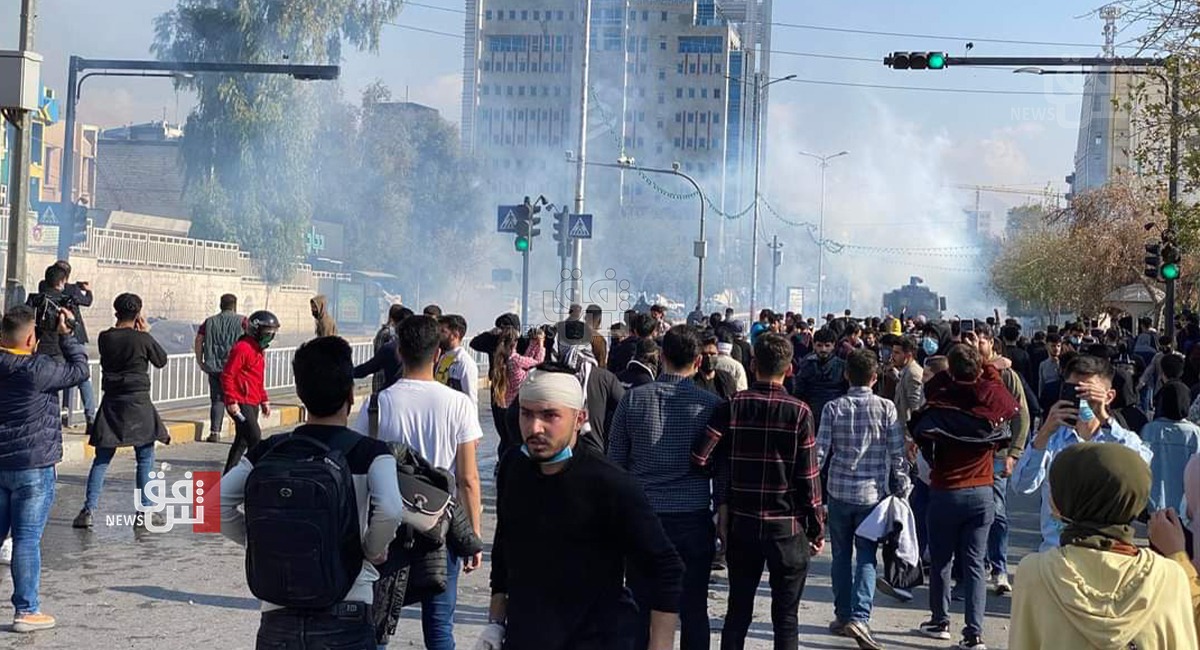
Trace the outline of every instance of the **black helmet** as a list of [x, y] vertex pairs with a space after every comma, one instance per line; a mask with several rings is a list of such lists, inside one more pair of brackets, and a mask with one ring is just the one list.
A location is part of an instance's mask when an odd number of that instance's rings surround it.
[[272, 312], [264, 310], [260, 310], [251, 314], [248, 320], [249, 326], [248, 333], [255, 336], [262, 328], [269, 328], [280, 329], [280, 323], [278, 319]]

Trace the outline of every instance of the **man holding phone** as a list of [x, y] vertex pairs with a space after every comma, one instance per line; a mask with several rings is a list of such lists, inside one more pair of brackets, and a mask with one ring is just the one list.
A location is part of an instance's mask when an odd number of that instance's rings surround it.
[[1124, 445], [1134, 450], [1149, 464], [1153, 454], [1136, 434], [1123, 428], [1110, 414], [1108, 408], [1115, 396], [1112, 384], [1114, 369], [1108, 360], [1089, 355], [1078, 355], [1067, 364], [1063, 373], [1065, 379], [1058, 400], [1049, 411], [1044, 422], [1014, 470], [1011, 482], [1016, 491], [1027, 495], [1041, 489], [1041, 505], [1040, 528], [1042, 535], [1041, 552], [1057, 547], [1063, 524], [1052, 512], [1048, 478], [1050, 466], [1058, 453], [1079, 442], [1111, 443]]

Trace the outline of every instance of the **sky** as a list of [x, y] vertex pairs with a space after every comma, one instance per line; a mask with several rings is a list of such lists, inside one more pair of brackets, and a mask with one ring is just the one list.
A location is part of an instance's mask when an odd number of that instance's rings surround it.
[[[798, 150], [851, 153], [828, 168], [828, 205], [835, 225], [826, 235], [850, 240], [868, 230], [872, 241], [895, 237], [877, 226], [909, 223], [936, 239], [938, 224], [975, 200], [974, 192], [953, 188], [956, 184], [1065, 189], [1064, 177], [1073, 170], [1083, 77], [1018, 75], [1007, 70], [958, 68], [941, 71], [893, 71], [882, 66], [882, 56], [894, 50], [940, 50], [960, 56], [973, 41], [972, 55], [1099, 55], [1103, 22], [1093, 14], [1098, 0], [1023, 0], [935, 4], [871, 0], [831, 2], [776, 0], [772, 50], [869, 59], [865, 61], [776, 54], [772, 62], [773, 77], [795, 74], [805, 83], [783, 82], [772, 86], [765, 192], [781, 210], [812, 220], [819, 206], [819, 174], [814, 162], [798, 155]], [[342, 82], [346, 96], [353, 99], [371, 80], [382, 79], [397, 97], [434, 106], [450, 121], [459, 122], [462, 65], [462, 0], [416, 0], [393, 22], [407, 27], [385, 26], [379, 53], [351, 52], [344, 61]], [[44, 78], [51, 87], [63, 88], [67, 56], [150, 58], [153, 18], [174, 6], [174, 0], [40, 0], [35, 49], [45, 56]], [[161, 79], [92, 78], [86, 84], [79, 109], [81, 120], [105, 126], [185, 116], [192, 100]], [[0, 50], [15, 47], [19, 0], [0, 0]], [[1020, 195], [983, 193], [980, 205], [997, 212], [1026, 200]], [[763, 233], [795, 242], [806, 236], [776, 223]], [[852, 33], [788, 25], [927, 35], [923, 37]], [[940, 188], [933, 195], [903, 191], [915, 183]], [[924, 261], [935, 268], [962, 266], [954, 260]], [[995, 41], [1051, 41], [1040, 45]], [[863, 187], [887, 190], [864, 194]]]

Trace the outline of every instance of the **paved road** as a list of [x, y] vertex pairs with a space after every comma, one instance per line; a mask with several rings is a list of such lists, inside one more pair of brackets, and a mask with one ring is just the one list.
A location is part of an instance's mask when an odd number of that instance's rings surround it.
[[[104, 514], [132, 514], [133, 458], [121, 455], [113, 464], [94, 531], [76, 531], [69, 526], [82, 501], [87, 465], [61, 466], [58, 497], [44, 543], [43, 609], [58, 617], [60, 628], [26, 637], [0, 629], [0, 648], [79, 648], [159, 650], [163, 647], [240, 649], [253, 647], [258, 604], [245, 587], [242, 548], [218, 535], [193, 534], [189, 529], [162, 534], [136, 533], [127, 526], [104, 526]], [[850, 640], [830, 637], [824, 630], [832, 616], [828, 550], [815, 559], [801, 609], [801, 648], [855, 648]], [[872, 625], [888, 648], [936, 648], [950, 645], [915, 635], [912, 628], [928, 617], [926, 589], [918, 589], [915, 602], [903, 606], [880, 594]], [[457, 635], [460, 647], [469, 649], [486, 617], [488, 598], [486, 568], [460, 580]], [[160, 450], [159, 459], [169, 462], [168, 479], [187, 470], [220, 470], [227, 450], [224, 444], [198, 443]], [[1019, 557], [1036, 545], [1037, 524], [1036, 501], [1014, 499], [1013, 557]], [[989, 595], [985, 640], [994, 648], [1006, 648], [1009, 599]], [[484, 478], [489, 541], [495, 513], [491, 478], [494, 443], [490, 414], [483, 418], [488, 436], [482, 449], [481, 472]], [[757, 650], [771, 648], [768, 593], [764, 580], [748, 647]], [[407, 613], [393, 648], [422, 648], [418, 608]], [[710, 589], [710, 610], [713, 616], [714, 649], [726, 602], [726, 583], [719, 573]], [[954, 629], [961, 627], [961, 603], [954, 603]], [[5, 571], [0, 590], [8, 594], [12, 583]]]

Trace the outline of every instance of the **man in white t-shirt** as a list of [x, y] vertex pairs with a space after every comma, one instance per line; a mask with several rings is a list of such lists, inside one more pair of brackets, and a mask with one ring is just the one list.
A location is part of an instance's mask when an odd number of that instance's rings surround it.
[[467, 328], [467, 323], [461, 315], [452, 314], [443, 316], [438, 319], [440, 331], [439, 345], [441, 352], [435, 371], [435, 378], [442, 383], [469, 396], [474, 404], [478, 408], [478, 395], [479, 373], [477, 364], [462, 344]]
[[[405, 443], [436, 467], [447, 470], [455, 476], [458, 499], [464, 506], [476, 535], [481, 535], [482, 506], [481, 487], [476, 458], [476, 446], [482, 435], [477, 408], [467, 395], [440, 383], [435, 378], [435, 365], [439, 344], [439, 327], [436, 319], [428, 316], [413, 316], [397, 326], [397, 348], [404, 370], [403, 377], [378, 395], [378, 439], [385, 441], [397, 441]], [[425, 647], [431, 650], [454, 650], [453, 620], [456, 601], [459, 558], [447, 552], [449, 560], [446, 591], [421, 601]], [[362, 409], [353, 428], [364, 435], [369, 435], [370, 425], [368, 409]], [[465, 571], [472, 572], [482, 565], [482, 552], [471, 557], [461, 559]]]

